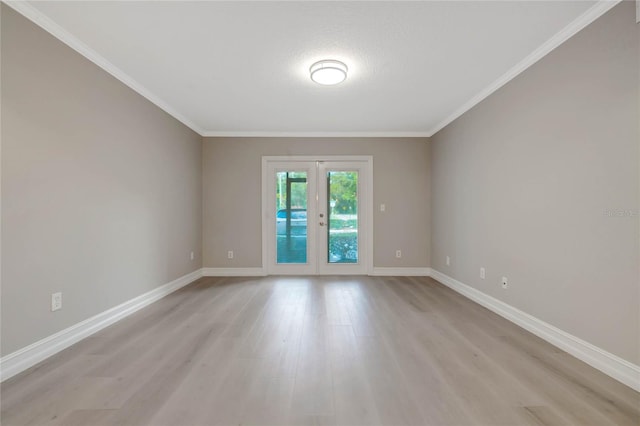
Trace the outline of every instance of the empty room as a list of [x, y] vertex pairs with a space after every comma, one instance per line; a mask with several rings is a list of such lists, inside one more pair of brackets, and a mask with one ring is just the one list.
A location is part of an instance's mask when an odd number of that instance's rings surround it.
[[374, 425], [640, 425], [640, 3], [632, 0], [464, 1], [1, 1], [0, 6], [0, 278], [0, 422], [2, 426]]

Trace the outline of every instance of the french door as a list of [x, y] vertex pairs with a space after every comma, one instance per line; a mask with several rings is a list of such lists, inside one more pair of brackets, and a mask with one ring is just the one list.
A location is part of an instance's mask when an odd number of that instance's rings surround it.
[[329, 157], [321, 158], [299, 157], [263, 157], [263, 261], [269, 274], [366, 274], [371, 263], [371, 225], [370, 216], [372, 162], [371, 157]]

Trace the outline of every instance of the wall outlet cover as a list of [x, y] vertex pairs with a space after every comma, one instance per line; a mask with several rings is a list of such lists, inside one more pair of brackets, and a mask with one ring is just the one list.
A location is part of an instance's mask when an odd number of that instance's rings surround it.
[[502, 287], [503, 289], [507, 289], [508, 287], [508, 278], [503, 276], [501, 282]]
[[53, 293], [51, 296], [51, 311], [56, 311], [61, 309], [62, 307], [62, 293], [60, 292], [56, 292], [58, 293]]

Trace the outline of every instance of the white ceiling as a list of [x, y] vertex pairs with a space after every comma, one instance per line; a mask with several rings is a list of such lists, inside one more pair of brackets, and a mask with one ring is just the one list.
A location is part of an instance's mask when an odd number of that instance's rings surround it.
[[[9, 4], [75, 48], [202, 135], [307, 135], [430, 136], [616, 3], [610, 2], [578, 1], [407, 1], [332, 1], [184, 2], [150, 1], [139, 2], [51, 1]], [[309, 79], [308, 68], [315, 61], [328, 58], [341, 60], [349, 66], [349, 78], [339, 86], [327, 87], [315, 84]]]

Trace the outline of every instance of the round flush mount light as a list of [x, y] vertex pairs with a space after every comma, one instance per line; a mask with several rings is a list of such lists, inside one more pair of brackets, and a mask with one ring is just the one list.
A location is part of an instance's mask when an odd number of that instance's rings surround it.
[[315, 63], [310, 67], [310, 77], [315, 82], [322, 85], [333, 85], [341, 83], [346, 79], [348, 68], [344, 63], [336, 60], [322, 60]]

